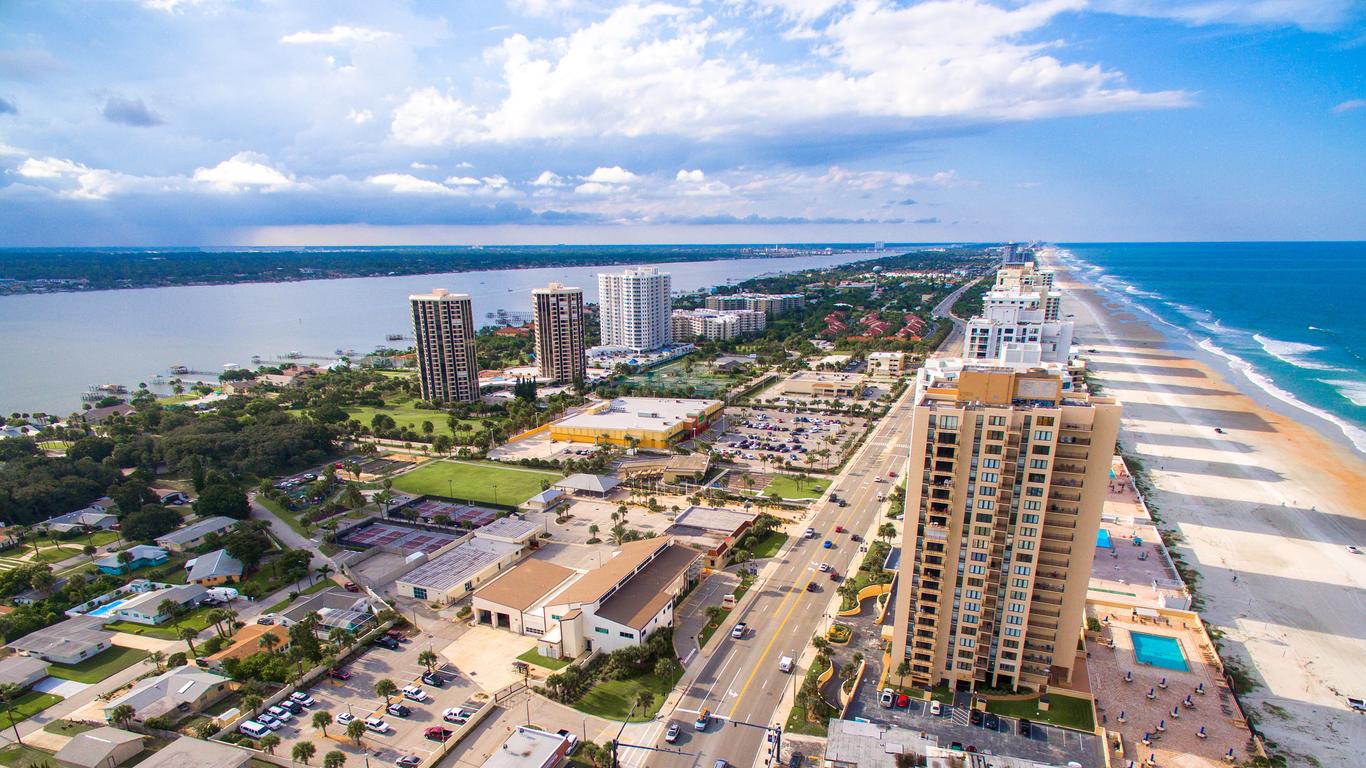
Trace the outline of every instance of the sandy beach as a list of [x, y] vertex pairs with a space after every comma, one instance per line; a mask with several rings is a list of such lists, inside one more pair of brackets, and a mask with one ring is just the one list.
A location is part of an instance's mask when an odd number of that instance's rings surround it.
[[1075, 315], [1077, 339], [1098, 382], [1125, 405], [1120, 443], [1144, 463], [1156, 488], [1149, 501], [1166, 528], [1180, 535], [1173, 551], [1198, 571], [1203, 614], [1213, 630], [1224, 633], [1225, 657], [1247, 668], [1259, 686], [1242, 700], [1265, 735], [1293, 765], [1366, 765], [1366, 716], [1348, 710], [1344, 696], [1366, 696], [1366, 554], [1350, 554], [1349, 544], [1366, 548], [1366, 461], [1343, 445], [1340, 435], [1330, 438], [1309, 425], [1313, 420], [1285, 405], [1241, 391], [1230, 383], [1220, 361], [1189, 343], [1160, 333], [1123, 303], [1075, 282], [1059, 265], [1058, 284], [1066, 293], [1063, 312]]

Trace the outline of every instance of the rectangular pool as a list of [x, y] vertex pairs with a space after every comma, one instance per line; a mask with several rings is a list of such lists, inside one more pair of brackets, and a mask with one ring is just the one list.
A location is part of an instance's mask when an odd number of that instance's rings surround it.
[[1183, 672], [1189, 671], [1180, 643], [1176, 638], [1131, 631], [1130, 635], [1133, 643], [1135, 656], [1138, 663]]
[[106, 617], [110, 615], [126, 601], [120, 598], [95, 609], [87, 613], [86, 616], [102, 617]]
[[1110, 533], [1107, 529], [1102, 528], [1098, 530], [1097, 539], [1097, 546], [1101, 548], [1113, 548]]

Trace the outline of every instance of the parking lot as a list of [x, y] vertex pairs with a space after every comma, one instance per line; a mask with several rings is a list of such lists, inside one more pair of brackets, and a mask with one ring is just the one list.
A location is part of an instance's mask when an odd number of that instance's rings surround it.
[[730, 461], [751, 466], [761, 466], [767, 463], [781, 464], [787, 462], [799, 468], [831, 469], [841, 464], [847, 440], [862, 433], [868, 421], [861, 417], [821, 414], [788, 413], [783, 409], [739, 408], [728, 412], [725, 432], [715, 437], [714, 448]]
[[[455, 728], [441, 719], [444, 709], [468, 706], [481, 691], [467, 675], [448, 662], [438, 667], [438, 675], [446, 682], [440, 689], [420, 680], [426, 668], [417, 661], [418, 654], [429, 648], [439, 651], [449, 643], [447, 639], [423, 633], [411, 638], [394, 651], [375, 646], [342, 667], [350, 679], [341, 680], [324, 677], [306, 691], [317, 702], [275, 732], [282, 740], [276, 754], [290, 755], [294, 744], [300, 741], [313, 741], [320, 754], [335, 748], [352, 755], [367, 755], [389, 764], [404, 756], [426, 757], [437, 749], [438, 743], [425, 737], [424, 730], [434, 727]], [[313, 713], [329, 711], [335, 720], [347, 714], [361, 720], [376, 716], [389, 726], [386, 733], [367, 732], [360, 746], [346, 736], [344, 723], [337, 722], [327, 728], [327, 737], [312, 726]], [[384, 712], [383, 699], [374, 693], [375, 684], [386, 677], [400, 687], [419, 685], [428, 698], [422, 702], [405, 699], [401, 702], [411, 710], [406, 718]], [[390, 702], [398, 703], [400, 697], [394, 696]]]

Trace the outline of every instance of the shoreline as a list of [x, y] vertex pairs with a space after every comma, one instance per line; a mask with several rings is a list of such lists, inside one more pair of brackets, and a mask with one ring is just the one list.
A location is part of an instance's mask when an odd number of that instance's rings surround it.
[[1086, 357], [1097, 382], [1125, 405], [1120, 437], [1125, 452], [1143, 462], [1153, 486], [1149, 499], [1178, 555], [1201, 577], [1193, 586], [1206, 602], [1200, 614], [1223, 638], [1223, 656], [1245, 668], [1258, 687], [1241, 698], [1262, 731], [1294, 765], [1308, 764], [1310, 755], [1325, 765], [1350, 765], [1366, 752], [1366, 721], [1346, 708], [1344, 695], [1361, 696], [1361, 659], [1366, 658], [1366, 555], [1351, 554], [1346, 546], [1366, 546], [1366, 464], [1336, 427], [1326, 432], [1312, 415], [1267, 394], [1244, 391], [1223, 361], [1179, 336], [1174, 336], [1128, 303], [1080, 282], [1069, 265], [1056, 265], [1067, 312], [1075, 313], [1077, 344], [1098, 351]]

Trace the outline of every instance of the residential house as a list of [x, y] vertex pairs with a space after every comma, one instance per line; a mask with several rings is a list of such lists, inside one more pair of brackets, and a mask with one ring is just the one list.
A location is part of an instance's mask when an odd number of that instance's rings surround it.
[[48, 676], [49, 664], [41, 659], [29, 656], [13, 655], [0, 660], [0, 686], [15, 686], [19, 691], [26, 690], [36, 683]]
[[164, 505], [177, 506], [190, 503], [192, 500], [188, 494], [180, 490], [161, 488], [153, 488], [149, 490], [158, 498], [159, 502]]
[[102, 425], [115, 416], [125, 417], [136, 412], [134, 407], [125, 403], [120, 403], [106, 407], [92, 408], [83, 412], [81, 418], [86, 424]]
[[253, 752], [218, 742], [201, 740], [186, 736], [182, 737], [138, 763], [138, 768], [245, 768], [252, 760]]
[[339, 588], [328, 588], [297, 602], [277, 617], [280, 624], [286, 627], [303, 621], [311, 614], [318, 613], [317, 634], [324, 637], [334, 628], [342, 628], [354, 634], [361, 634], [376, 624], [377, 609], [370, 598], [362, 594], [352, 593]]
[[195, 666], [174, 667], [162, 674], [140, 681], [127, 693], [104, 703], [101, 709], [107, 720], [118, 706], [127, 705], [133, 708], [135, 721], [144, 722], [150, 718], [166, 715], [176, 719], [184, 715], [200, 711], [227, 695], [232, 689], [232, 681], [228, 678], [201, 669]]
[[9, 642], [7, 646], [22, 654], [58, 664], [73, 665], [93, 657], [106, 650], [111, 646], [114, 633], [102, 629], [103, 620], [96, 617], [77, 617], [33, 632]]
[[189, 571], [187, 582], [207, 587], [236, 582], [240, 579], [244, 571], [243, 563], [229, 555], [226, 550], [220, 549], [194, 558], [186, 564]]
[[211, 516], [197, 521], [157, 538], [155, 542], [159, 545], [175, 552], [181, 552], [195, 548], [204, 543], [206, 537], [211, 533], [223, 534], [237, 524], [237, 520], [222, 516]]
[[113, 575], [120, 575], [150, 566], [164, 565], [169, 560], [169, 553], [163, 548], [147, 545], [135, 545], [123, 551], [129, 553], [133, 559], [125, 566], [119, 559], [120, 552], [113, 553], [95, 561], [96, 567], [103, 573]]
[[142, 752], [147, 736], [106, 726], [76, 734], [55, 755], [58, 764], [67, 768], [116, 768]]
[[197, 584], [185, 584], [135, 593], [114, 603], [101, 613], [107, 622], [124, 621], [147, 625], [159, 625], [171, 619], [170, 614], [162, 611], [161, 604], [168, 600], [184, 608], [189, 608], [197, 605], [207, 593], [207, 588]]
[[108, 511], [115, 506], [113, 501], [106, 497], [98, 500], [85, 508], [51, 518], [38, 525], [58, 534], [66, 534], [80, 532], [87, 529], [110, 530], [118, 521], [118, 517]]

